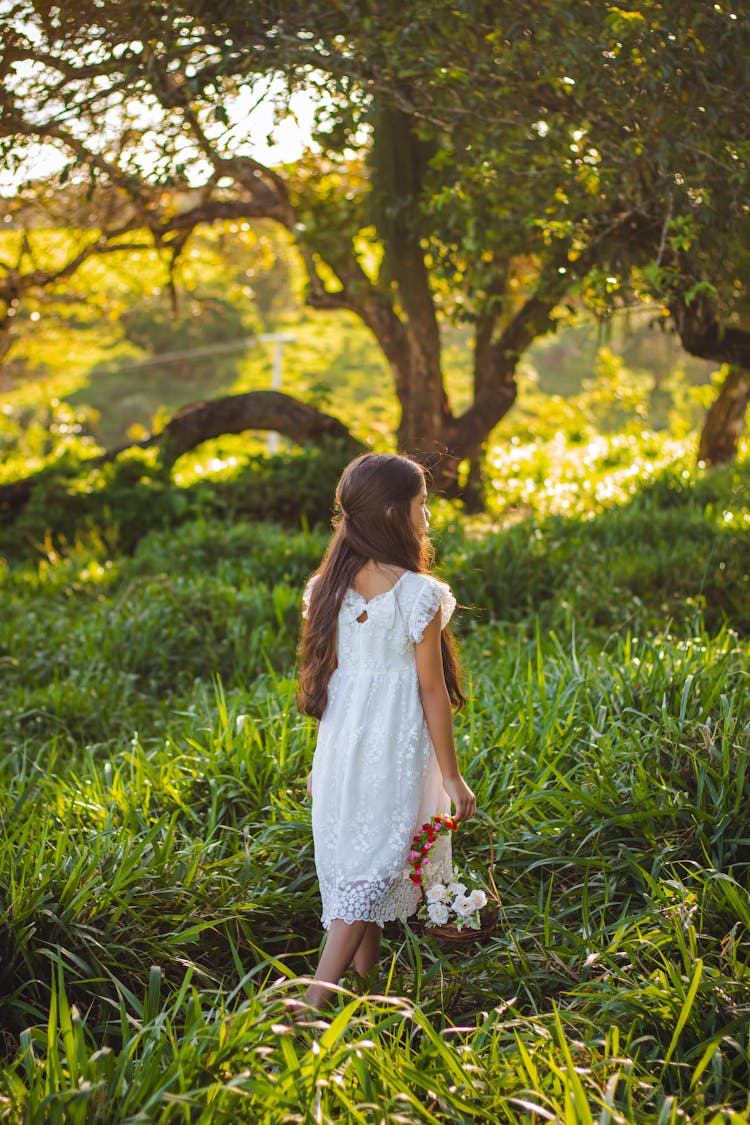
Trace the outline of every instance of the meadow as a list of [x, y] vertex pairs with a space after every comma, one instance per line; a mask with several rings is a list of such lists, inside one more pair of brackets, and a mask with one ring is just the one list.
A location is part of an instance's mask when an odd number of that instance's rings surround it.
[[0, 740], [0, 1009], [2, 1013], [0, 1120], [29, 1122], [467, 1123], [472, 1122], [745, 1122], [750, 1112], [749, 682], [750, 668], [750, 460], [710, 474], [693, 466], [690, 446], [653, 434], [515, 443], [494, 450], [490, 472], [494, 498], [486, 515], [468, 519], [445, 503], [434, 506], [437, 566], [463, 605], [456, 622], [470, 699], [456, 723], [459, 754], [481, 810], [456, 836], [453, 853], [461, 870], [486, 879], [491, 840], [502, 907], [498, 930], [488, 943], [450, 948], [395, 922], [387, 928], [380, 971], [367, 988], [349, 976], [326, 1019], [296, 1033], [284, 1025], [284, 1004], [316, 964], [320, 933], [306, 781], [315, 730], [294, 708], [294, 667], [301, 589], [326, 544], [325, 505], [338, 465], [285, 457], [267, 464], [190, 464], [179, 487], [142, 461], [88, 485], [58, 508], [30, 509], [20, 532], [4, 532], [0, 547]]

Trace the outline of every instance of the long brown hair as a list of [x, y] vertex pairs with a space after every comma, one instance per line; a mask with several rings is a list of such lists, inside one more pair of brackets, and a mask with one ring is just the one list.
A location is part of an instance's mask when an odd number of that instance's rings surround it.
[[[301, 712], [320, 719], [327, 705], [328, 683], [337, 665], [336, 635], [338, 614], [346, 591], [352, 586], [357, 573], [368, 560], [397, 566], [418, 573], [430, 573], [432, 551], [427, 535], [416, 532], [411, 517], [411, 501], [421, 492], [425, 479], [423, 469], [409, 458], [392, 454], [367, 453], [353, 460], [344, 470], [337, 486], [333, 536], [323, 559], [316, 572], [317, 580], [311, 590], [307, 615], [303, 622], [299, 654], [300, 660], [298, 702]], [[451, 635], [446, 628], [440, 632], [445, 683], [454, 707], [459, 710], [465, 701], [460, 684], [460, 671]]]

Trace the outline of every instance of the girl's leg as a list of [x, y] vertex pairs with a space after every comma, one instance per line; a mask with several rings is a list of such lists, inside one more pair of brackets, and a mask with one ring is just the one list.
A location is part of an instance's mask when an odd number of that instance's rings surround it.
[[332, 919], [325, 944], [315, 976], [315, 982], [308, 987], [305, 996], [306, 1002], [316, 1008], [322, 1008], [331, 995], [332, 989], [326, 985], [335, 985], [348, 969], [365, 935], [368, 923], [361, 921], [347, 923], [340, 919]]
[[354, 968], [361, 977], [366, 979], [370, 974], [377, 963], [379, 955], [382, 933], [382, 929], [376, 922], [365, 922], [366, 928], [354, 955]]

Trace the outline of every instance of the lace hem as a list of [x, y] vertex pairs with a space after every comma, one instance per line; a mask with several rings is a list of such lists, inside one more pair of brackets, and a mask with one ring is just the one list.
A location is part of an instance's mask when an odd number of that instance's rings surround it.
[[[374, 922], [382, 927], [387, 922], [399, 919], [404, 920], [417, 911], [422, 898], [422, 890], [412, 882], [404, 871], [394, 880], [376, 880], [335, 887], [321, 883], [321, 892], [323, 901], [322, 924], [326, 930], [333, 919], [340, 919], [349, 924], [357, 921]], [[452, 852], [449, 838], [445, 836], [439, 840], [432, 852], [429, 873], [425, 879], [425, 891], [435, 882], [449, 882], [452, 877]]]
[[417, 911], [421, 898], [420, 890], [416, 887], [404, 888], [404, 894], [391, 897], [386, 905], [381, 909], [375, 908], [367, 912], [355, 908], [349, 909], [332, 909], [324, 913], [321, 919], [323, 927], [327, 930], [334, 919], [340, 919], [348, 924], [358, 921], [373, 922], [383, 927], [385, 923], [399, 919], [404, 920]]

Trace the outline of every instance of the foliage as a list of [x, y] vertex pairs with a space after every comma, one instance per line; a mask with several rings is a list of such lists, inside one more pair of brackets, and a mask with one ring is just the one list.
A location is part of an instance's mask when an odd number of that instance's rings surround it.
[[[358, 5], [269, 6], [239, 15], [232, 4], [214, 4], [208, 21], [202, 3], [174, 0], [165, 21], [163, 5], [78, 7], [76, 20], [28, 0], [19, 0], [4, 55], [6, 128], [0, 140], [9, 160], [22, 168], [29, 144], [50, 143], [60, 164], [60, 193], [82, 225], [97, 228], [96, 253], [154, 244], [173, 269], [194, 229], [231, 218], [245, 223], [268, 218], [295, 239], [308, 278], [308, 301], [321, 309], [346, 308], [368, 325], [390, 367], [401, 406], [400, 445], [414, 451], [449, 450], [440, 463], [445, 485], [458, 489], [454, 458], [476, 460], [490, 431], [516, 399], [516, 367], [525, 350], [564, 315], [560, 305], [577, 290], [603, 315], [635, 291], [657, 297], [692, 352], [736, 364], [744, 353], [746, 153], [742, 143], [747, 69], [745, 26], [719, 4], [689, 15], [676, 0], [649, 0], [630, 10], [546, 0], [529, 20], [511, 3], [381, 5], [377, 20]], [[253, 155], [245, 106], [275, 90], [285, 111], [294, 92], [304, 89], [315, 101], [313, 145], [294, 167], [270, 168]], [[444, 324], [454, 317], [473, 334], [471, 395], [460, 407], [448, 394], [441, 354]], [[8, 310], [36, 284], [22, 243]], [[33, 187], [12, 206], [14, 221], [29, 223], [42, 193]], [[48, 114], [49, 105], [63, 106], [64, 124]], [[112, 142], [101, 148], [102, 119]], [[100, 55], [103, 28], [110, 50]], [[123, 83], [133, 96], [122, 104]]]
[[[170, 266], [164, 253], [132, 248], [84, 263], [76, 273], [75, 289], [69, 280], [46, 289], [42, 297], [28, 297], [12, 318], [12, 346], [3, 370], [10, 417], [18, 407], [24, 412], [24, 432], [31, 421], [42, 421], [50, 399], [64, 399], [85, 417], [85, 427], [106, 449], [153, 428], [154, 419], [201, 398], [212, 398], [254, 378], [264, 387], [271, 381], [268, 349], [258, 337], [294, 311], [299, 315], [299, 269], [294, 270], [289, 243], [263, 224], [252, 232], [237, 224], [223, 224], [195, 235], [183, 246], [179, 260]], [[74, 246], [79, 233], [67, 227], [59, 230], [33, 230], [28, 236], [35, 258], [45, 260], [61, 243]], [[0, 232], [1, 256], [12, 256], [18, 232]], [[37, 417], [28, 417], [32, 405]]]
[[[490, 616], [520, 621], [535, 611], [546, 628], [566, 630], [571, 619], [589, 628], [608, 630], [625, 621], [640, 631], [667, 615], [702, 614], [711, 631], [727, 620], [744, 632], [750, 630], [750, 582], [747, 575], [748, 519], [741, 500], [750, 486], [746, 459], [734, 468], [695, 473], [683, 445], [648, 436], [599, 438], [565, 448], [558, 437], [549, 443], [515, 444], [492, 455], [490, 481], [493, 501], [489, 514], [466, 527], [446, 510], [437, 520], [443, 570], [465, 605], [478, 607], [478, 621]], [[275, 457], [230, 458], [211, 473], [193, 471], [182, 487], [170, 482], [151, 453], [137, 452], [83, 475], [77, 461], [65, 460], [48, 468], [22, 515], [5, 529], [0, 543], [8, 558], [27, 558], [40, 552], [52, 559], [92, 547], [97, 553], [140, 552], [139, 543], [159, 529], [189, 528], [195, 523], [273, 520], [291, 527], [328, 527], [335, 484], [347, 454], [316, 449]]]
[[651, 627], [660, 616], [682, 618], [688, 612], [703, 614], [712, 631], [728, 620], [744, 632], [750, 627], [750, 578], [748, 574], [748, 522], [742, 499], [748, 488], [747, 461], [734, 470], [691, 478], [685, 461], [655, 466], [650, 455], [632, 458], [638, 443], [614, 439], [610, 444], [601, 440], [573, 450], [553, 472], [550, 458], [560, 453], [560, 445], [517, 447], [498, 466], [502, 472], [492, 482], [503, 500], [508, 525], [501, 534], [466, 536], [461, 526], [449, 525], [440, 534], [444, 571], [464, 602], [505, 620], [522, 620], [531, 612], [537, 613], [545, 627], [566, 632], [570, 624], [608, 631], [625, 624], [637, 632]]
[[[48, 302], [41, 325], [18, 314], [15, 356], [24, 366], [25, 376], [9, 380], [0, 417], [1, 479], [11, 480], [38, 466], [65, 440], [93, 436], [105, 449], [152, 430], [167, 416], [189, 402], [272, 385], [273, 344], [263, 342], [206, 358], [181, 356], [179, 363], [151, 363], [152, 348], [136, 350], [125, 341], [122, 327], [146, 305], [162, 319], [168, 312], [162, 265], [138, 251], [100, 262], [95, 277], [97, 296], [109, 316], [58, 320]], [[699, 427], [712, 388], [706, 381], [709, 365], [690, 360], [668, 333], [653, 329], [653, 318], [645, 309], [613, 323], [604, 337], [591, 316], [579, 316], [528, 348], [519, 379], [519, 402], [495, 438], [521, 433], [532, 438], [552, 436], [558, 428], [611, 429], [622, 411], [617, 402], [631, 379], [649, 377], [649, 395], [642, 402], [648, 428], [676, 430], [681, 437]], [[343, 418], [357, 436], [383, 446], [398, 424], [398, 403], [381, 355], [368, 330], [350, 313], [304, 313], [294, 302], [289, 286], [287, 318], [271, 326], [294, 339], [284, 346], [282, 386], [287, 391]], [[234, 284], [231, 248], [240, 232], [218, 230], [212, 240], [207, 234], [188, 248], [180, 271], [179, 308], [206, 311], [220, 291], [228, 294], [230, 318], [242, 323], [248, 299]], [[448, 325], [443, 336], [443, 365], [448, 389], [460, 408], [471, 402], [470, 340], [463, 325]], [[590, 384], [604, 344], [624, 361], [606, 389], [601, 382]], [[215, 447], [217, 460], [264, 448], [265, 442], [246, 434], [241, 440], [226, 439]], [[179, 317], [165, 345], [183, 353], [187, 349]], [[190, 344], [210, 348], [201, 316], [189, 318], [200, 323], [200, 334], [192, 333]], [[264, 293], [269, 274], [258, 266], [254, 286]], [[230, 344], [246, 331], [240, 323], [226, 334]], [[227, 248], [227, 266], [216, 265], [219, 244]], [[196, 460], [205, 464], [213, 451], [201, 450]]]
[[46, 542], [55, 553], [69, 548], [81, 539], [102, 540], [109, 551], [131, 552], [139, 541], [151, 531], [205, 518], [276, 520], [298, 527], [301, 520], [310, 525], [329, 522], [336, 483], [349, 454], [335, 447], [301, 449], [295, 453], [272, 457], [257, 454], [220, 463], [225, 470], [204, 481], [196, 472], [185, 488], [174, 484], [155, 452], [136, 448], [103, 465], [75, 459], [69, 452], [45, 467], [37, 477], [31, 498], [17, 518], [6, 520], [6, 528], [0, 533], [0, 546], [10, 555], [26, 554]]
[[[523, 14], [515, 6], [477, 3], [459, 11], [452, 6], [417, 6], [410, 33], [421, 46], [421, 63], [413, 60], [407, 83], [419, 113], [444, 125], [446, 141], [435, 158], [434, 199], [451, 231], [446, 266], [453, 269], [456, 256], [470, 258], [477, 293], [492, 291], [492, 249], [517, 236], [518, 215], [525, 210], [526, 224], [566, 251], [561, 268], [582, 279], [582, 295], [604, 315], [637, 292], [664, 303], [680, 331], [699, 308], [704, 330], [713, 319], [731, 326], [744, 325], [747, 314], [747, 105], [741, 93], [748, 79], [747, 27], [731, 5], [705, 5], [687, 12], [679, 0], [657, 0], [621, 8], [553, 0]], [[402, 91], [409, 44], [399, 43], [395, 27], [381, 66]], [[439, 45], [440, 37], [466, 64], [448, 66]]]
[[[711, 476], [663, 470], [599, 516], [581, 487], [568, 515], [540, 515], [499, 531], [474, 520], [462, 535], [447, 507], [438, 512], [440, 568], [475, 607], [489, 594], [489, 620], [472, 611], [458, 613], [470, 696], [457, 722], [458, 747], [482, 814], [455, 834], [454, 856], [475, 882], [486, 870], [491, 832], [502, 904], [499, 929], [488, 945], [447, 950], [396, 925], [388, 928], [380, 973], [363, 996], [350, 978], [326, 1021], [289, 1031], [283, 1003], [317, 959], [318, 905], [305, 786], [315, 728], [294, 709], [293, 664], [301, 590], [328, 537], [323, 530], [298, 532], [256, 522], [197, 520], [143, 537], [129, 557], [92, 542], [36, 560], [2, 564], [2, 687], [0, 995], [4, 1014], [4, 1060], [0, 1067], [0, 1118], [32, 1122], [136, 1119], [179, 1121], [381, 1120], [385, 1114], [406, 1122], [561, 1121], [740, 1121], [747, 1111], [748, 762], [750, 740], [745, 689], [750, 668], [748, 595], [711, 626], [696, 604], [708, 552], [695, 537], [737, 523], [736, 581], [747, 561], [746, 462]], [[577, 598], [566, 616], [538, 599], [545, 587], [532, 568], [542, 554], [552, 555], [546, 578]], [[694, 536], [673, 541], [673, 569], [649, 568], [677, 513]], [[627, 619], [623, 576], [641, 580], [639, 617]], [[527, 580], [518, 602], [500, 603], [497, 592]], [[596, 544], [609, 543], [606, 569], [586, 541], [599, 526]]]

